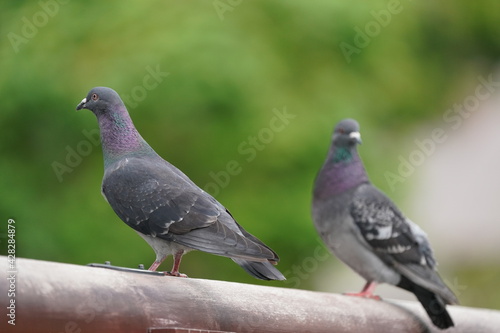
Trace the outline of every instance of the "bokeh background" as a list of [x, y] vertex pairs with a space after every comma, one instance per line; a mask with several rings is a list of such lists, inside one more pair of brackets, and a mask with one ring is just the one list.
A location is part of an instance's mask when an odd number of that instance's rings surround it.
[[[103, 165], [95, 117], [88, 111], [75, 112], [75, 107], [93, 86], [109, 86], [127, 98], [126, 103], [137, 128], [156, 151], [217, 197], [246, 229], [271, 246], [282, 257], [279, 267], [289, 279], [285, 282], [263, 282], [252, 278], [228, 259], [197, 252], [186, 255], [180, 269], [192, 277], [334, 292], [352, 291], [361, 288], [364, 281], [329, 254], [320, 243], [310, 218], [311, 184], [326, 154], [334, 124], [347, 116], [360, 121], [363, 141], [360, 151], [372, 181], [389, 195], [411, 219], [421, 225], [428, 233], [440, 265], [441, 274], [458, 295], [463, 305], [500, 309], [500, 241], [500, 175], [500, 82], [499, 69], [500, 45], [500, 4], [495, 0], [438, 2], [430, 1], [372, 1], [362, 4], [345, 1], [153, 1], [149, 2], [44, 0], [36, 1], [3, 1], [0, 5], [0, 217], [0, 254], [6, 254], [7, 218], [16, 219], [17, 256], [75, 264], [110, 261], [116, 265], [134, 267], [143, 262], [148, 267], [155, 257], [148, 245], [118, 219], [100, 194]], [[378, 291], [382, 296], [413, 299], [410, 294], [385, 286]], [[231, 160], [239, 166], [238, 172], [228, 173]], [[169, 271], [171, 259], [160, 268]]]

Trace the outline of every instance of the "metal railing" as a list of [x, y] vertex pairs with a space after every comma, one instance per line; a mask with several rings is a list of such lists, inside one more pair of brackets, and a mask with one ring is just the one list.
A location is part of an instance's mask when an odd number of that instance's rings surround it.
[[[185, 333], [234, 332], [278, 333], [289, 332], [384, 332], [442, 332], [433, 326], [419, 303], [388, 300], [378, 301], [335, 294], [189, 278], [181, 278], [116, 271], [108, 269], [18, 258], [16, 262], [16, 270], [0, 280], [0, 306], [2, 313], [0, 327], [0, 332], [47, 332], [62, 333], [97, 332]], [[500, 311], [451, 306], [447, 307], [456, 324], [445, 332], [500, 332]], [[0, 255], [0, 271], [9, 272], [7, 257]], [[8, 322], [14, 312], [14, 325]], [[15, 295], [7, 296], [13, 287]]]

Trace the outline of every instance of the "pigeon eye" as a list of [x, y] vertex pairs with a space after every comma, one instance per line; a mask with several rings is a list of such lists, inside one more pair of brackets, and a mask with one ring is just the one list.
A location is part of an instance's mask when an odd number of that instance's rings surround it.
[[92, 94], [91, 98], [94, 102], [95, 101], [98, 99], [98, 96], [95, 92], [94, 94]]

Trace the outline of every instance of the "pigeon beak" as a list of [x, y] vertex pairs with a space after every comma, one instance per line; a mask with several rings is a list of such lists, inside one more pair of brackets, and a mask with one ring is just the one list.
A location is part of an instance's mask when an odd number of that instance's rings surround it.
[[77, 106], [76, 109], [77, 111], [82, 109], [86, 107], [86, 103], [87, 101], [85, 97]]
[[352, 140], [353, 138], [355, 142], [359, 144], [362, 144], [361, 136], [359, 132], [351, 132], [349, 135], [349, 136]]

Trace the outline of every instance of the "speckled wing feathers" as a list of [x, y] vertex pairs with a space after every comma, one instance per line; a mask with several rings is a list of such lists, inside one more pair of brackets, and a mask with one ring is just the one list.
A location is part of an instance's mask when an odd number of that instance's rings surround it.
[[426, 235], [420, 227], [404, 217], [390, 199], [370, 184], [360, 186], [354, 193], [350, 209], [351, 216], [367, 243], [372, 247], [374, 251], [386, 264], [413, 281], [443, 297], [447, 304], [457, 304], [458, 300], [442, 281], [436, 271], [436, 263]]
[[351, 216], [361, 232], [364, 238], [372, 247], [374, 251], [380, 254], [382, 259], [386, 259], [388, 254], [392, 259], [404, 264], [409, 263], [414, 263], [425, 264], [426, 262], [424, 255], [420, 249], [419, 244], [413, 235], [410, 227], [404, 217], [390, 200], [381, 192], [370, 184], [366, 184], [360, 186], [354, 193], [353, 199], [350, 208]]
[[227, 211], [210, 196], [198, 188], [190, 181], [183, 178], [181, 173], [165, 161], [157, 159], [148, 160], [136, 158], [127, 158], [107, 170], [103, 182], [103, 193], [114, 210], [129, 226], [142, 233], [178, 243], [191, 248], [215, 254], [259, 261], [276, 260], [277, 255], [249, 234], [253, 238], [246, 239], [241, 227], [235, 222]]

